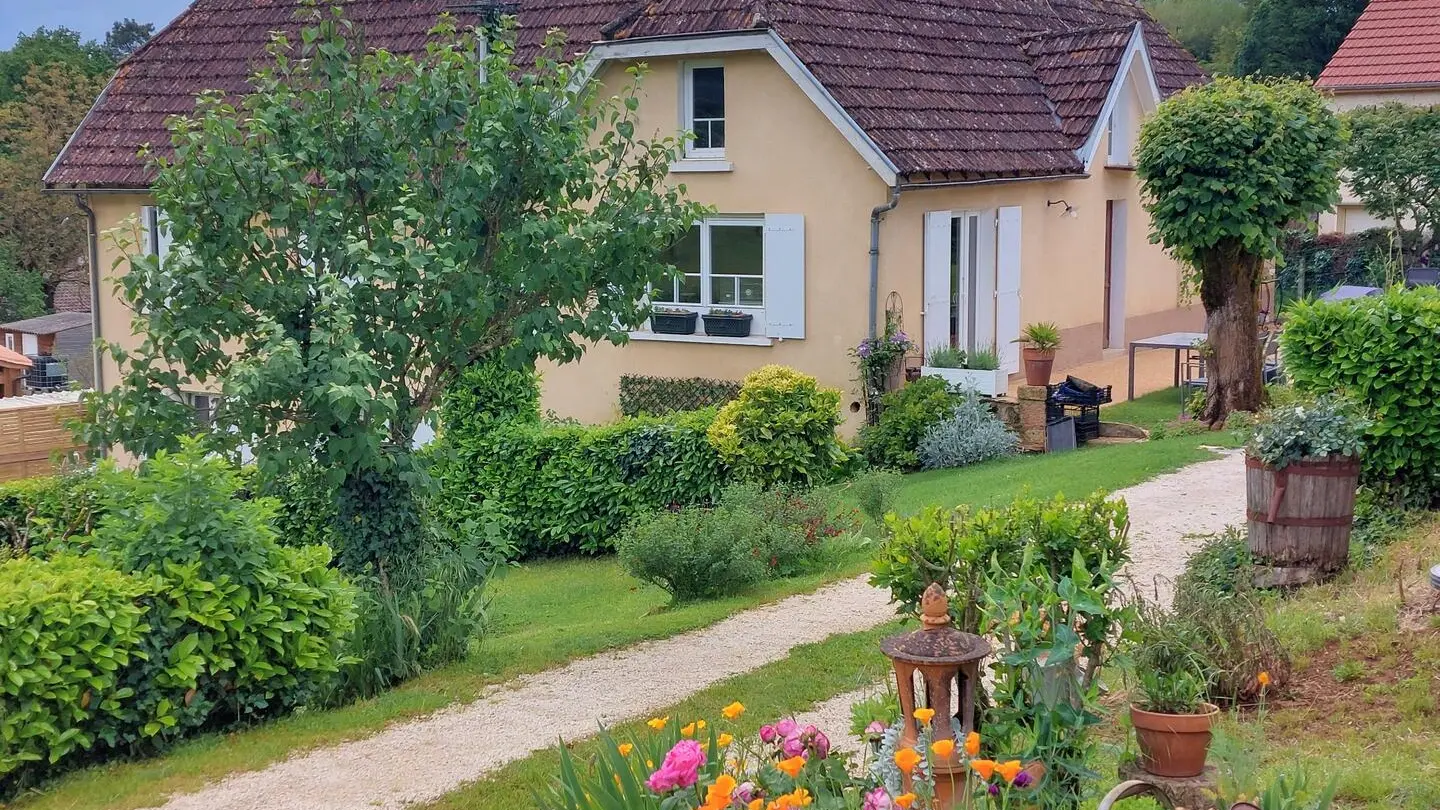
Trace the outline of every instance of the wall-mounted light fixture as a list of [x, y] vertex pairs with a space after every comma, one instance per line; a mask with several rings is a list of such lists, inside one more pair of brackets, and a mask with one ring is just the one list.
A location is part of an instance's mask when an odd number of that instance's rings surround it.
[[1063, 199], [1057, 200], [1047, 200], [1047, 208], [1058, 205], [1063, 206], [1062, 217], [1077, 218], [1078, 214], [1076, 208]]

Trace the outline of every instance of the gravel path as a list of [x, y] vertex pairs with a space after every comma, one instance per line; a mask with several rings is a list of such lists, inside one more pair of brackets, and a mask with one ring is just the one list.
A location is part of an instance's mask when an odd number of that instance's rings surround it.
[[[258, 771], [238, 774], [197, 792], [170, 799], [163, 810], [388, 810], [434, 800], [507, 764], [553, 744], [557, 738], [576, 739], [591, 735], [599, 722], [609, 724], [654, 713], [716, 682], [785, 658], [793, 647], [876, 626], [894, 617], [884, 592], [871, 588], [861, 576], [736, 615], [708, 628], [592, 657], [487, 690], [478, 700], [417, 720], [397, 724], [369, 738], [301, 754]], [[1133, 577], [1141, 583], [1177, 573], [1195, 543], [1184, 535], [1219, 530], [1243, 518], [1243, 459], [1237, 453], [1202, 463], [1116, 493], [1130, 504]], [[824, 702], [805, 715], [807, 721], [839, 733], [849, 726], [849, 707], [858, 695], [853, 693]]]

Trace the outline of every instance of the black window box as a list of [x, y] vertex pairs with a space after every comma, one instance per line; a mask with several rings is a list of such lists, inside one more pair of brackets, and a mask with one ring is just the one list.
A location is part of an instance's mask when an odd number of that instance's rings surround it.
[[706, 313], [703, 317], [704, 321], [705, 334], [709, 336], [744, 338], [750, 335], [753, 316], [749, 314], [737, 315], [719, 315]]
[[698, 313], [692, 311], [685, 314], [653, 312], [650, 319], [652, 332], [662, 334], [689, 335], [694, 334], [696, 328]]

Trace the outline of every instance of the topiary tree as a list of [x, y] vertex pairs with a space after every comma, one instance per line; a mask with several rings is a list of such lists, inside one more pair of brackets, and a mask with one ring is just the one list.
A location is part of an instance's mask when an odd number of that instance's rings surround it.
[[1425, 241], [1418, 247], [1421, 252], [1434, 249], [1440, 242], [1440, 156], [1440, 105], [1423, 107], [1393, 103], [1386, 105], [1353, 109], [1344, 116], [1352, 134], [1343, 158], [1350, 185], [1369, 210], [1396, 223], [1398, 229], [1408, 226], [1416, 229]]
[[1203, 419], [1213, 427], [1221, 425], [1231, 411], [1258, 409], [1263, 395], [1256, 293], [1264, 260], [1278, 258], [1286, 224], [1306, 219], [1338, 202], [1338, 174], [1342, 139], [1340, 123], [1310, 85], [1296, 81], [1256, 82], [1223, 77], [1210, 84], [1192, 87], [1164, 102], [1142, 127], [1136, 165], [1153, 225], [1151, 238], [1191, 268], [1190, 282], [1198, 291], [1207, 315], [1211, 354]]
[[[493, 32], [489, 49], [443, 17], [423, 55], [406, 56], [366, 49], [362, 33], [336, 9], [290, 41], [280, 34], [269, 47], [273, 62], [251, 78], [252, 92], [235, 106], [217, 94], [202, 95], [192, 117], [171, 121], [174, 158], [158, 158], [154, 193], [172, 240], [166, 256], [132, 255], [118, 293], [137, 314], [138, 349], [110, 348], [123, 368], [116, 389], [89, 399], [88, 441], [148, 454], [177, 444], [176, 436], [199, 430], [222, 452], [248, 446], [267, 475], [312, 462], [326, 469], [338, 490], [337, 516], [344, 526], [341, 559], [381, 563], [410, 546], [417, 532], [413, 435], [441, 396], [468, 366], [484, 361], [528, 368], [538, 356], [570, 362], [594, 341], [620, 342], [647, 317], [643, 295], [673, 272], [660, 250], [690, 228], [702, 209], [664, 182], [680, 142], [635, 138], [636, 86], [603, 98], [575, 66], [544, 56], [520, 71], [511, 63], [510, 32]], [[222, 394], [211, 425], [199, 425], [178, 394], [199, 388]]]

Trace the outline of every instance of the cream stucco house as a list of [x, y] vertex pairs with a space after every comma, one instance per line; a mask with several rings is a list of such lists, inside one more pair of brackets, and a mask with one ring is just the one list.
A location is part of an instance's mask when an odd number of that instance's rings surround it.
[[[1440, 105], [1440, 0], [1372, 0], [1317, 79], [1316, 86], [1330, 93], [1332, 110], [1343, 112], [1359, 107], [1398, 103], [1421, 106]], [[1335, 211], [1322, 215], [1319, 224], [1321, 232], [1353, 233], [1394, 224], [1367, 210], [1348, 185], [1342, 185], [1340, 202]]]
[[[869, 0], [523, 0], [504, 7], [518, 16], [521, 58], [552, 28], [563, 28], [594, 82], [620, 84], [629, 65], [648, 64], [640, 112], [640, 132], [698, 134], [671, 177], [719, 212], [673, 249], [684, 279], [654, 295], [655, 303], [702, 312], [721, 307], [752, 314], [752, 334], [744, 339], [636, 332], [627, 346], [595, 346], [580, 363], [545, 370], [544, 405], [562, 415], [597, 421], [616, 416], [618, 378], [625, 373], [736, 378], [767, 362], [793, 365], [857, 396], [849, 350], [894, 312], [926, 346], [997, 347], [1009, 372], [1020, 368], [1014, 339], [1027, 321], [1055, 321], [1064, 331], [1060, 367], [1096, 360], [1134, 337], [1198, 326], [1204, 314], [1180, 299], [1181, 268], [1147, 239], [1149, 228], [1130, 161], [1140, 121], [1164, 97], [1204, 78], [1194, 61], [1132, 0], [941, 0], [883, 4]], [[194, 93], [210, 87], [239, 92], [270, 31], [293, 24], [289, 4], [200, 0], [124, 65], [45, 178], [51, 190], [75, 192], [100, 233], [139, 213], [149, 226], [148, 250], [167, 249], [145, 192], [149, 176], [137, 153], [143, 144], [165, 144], [164, 118], [188, 110]], [[349, 16], [365, 25], [371, 46], [414, 50], [445, 1], [349, 0]], [[131, 318], [100, 277], [95, 283], [97, 331], [109, 340], [128, 340]], [[106, 274], [116, 258], [102, 241], [94, 266]], [[117, 379], [108, 357], [100, 371], [101, 386]], [[489, 3], [449, 4], [466, 15]]]

